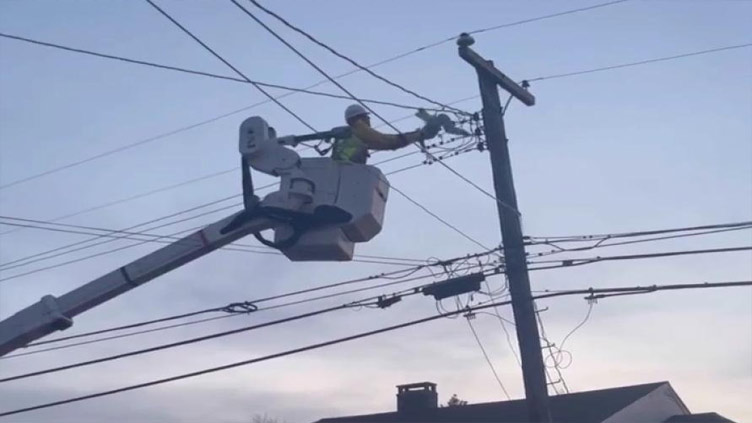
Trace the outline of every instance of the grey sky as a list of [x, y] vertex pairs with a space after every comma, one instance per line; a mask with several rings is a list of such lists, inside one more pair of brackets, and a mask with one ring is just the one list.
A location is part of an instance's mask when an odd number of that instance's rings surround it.
[[[618, 232], [747, 220], [752, 216], [752, 52], [746, 48], [635, 67], [532, 83], [539, 104], [530, 108], [513, 102], [506, 120], [525, 234], [538, 236]], [[395, 384], [428, 380], [437, 382], [442, 401], [455, 393], [472, 403], [502, 399], [501, 392], [463, 319], [447, 320], [218, 374], [14, 417], [8, 421], [247, 421], [253, 413], [267, 413], [296, 423], [342, 414], [393, 410]], [[0, 38], [0, 185], [259, 102], [265, 99], [251, 86], [108, 61]], [[563, 373], [571, 389], [584, 390], [668, 380], [693, 411], [715, 411], [738, 421], [752, 420], [752, 289], [729, 290], [662, 293], [604, 300], [595, 306], [590, 321], [566, 343], [574, 361]], [[752, 42], [752, 3], [745, 1], [635, 1], [479, 34], [475, 49], [517, 80]], [[283, 134], [304, 133], [308, 130], [272, 103], [58, 173], [0, 190], [0, 215], [46, 220], [237, 166], [236, 131], [243, 118], [260, 114]], [[423, 296], [410, 298], [387, 310], [346, 311], [156, 354], [0, 385], [0, 410], [46, 402], [263, 355], [435, 313], [435, 305]], [[456, 1], [266, 2], [269, 7], [361, 63], [369, 64], [463, 32], [598, 3], [594, 1]], [[291, 263], [280, 257], [220, 251], [78, 317], [72, 333], [220, 305], [391, 270], [394, 266], [358, 263]], [[6, 1], [0, 2], [0, 32], [123, 56], [228, 75], [233, 74], [143, 1]], [[227, 1], [162, 1], [160, 5], [254, 80], [304, 87], [322, 78]], [[752, 255], [738, 253], [598, 264], [532, 273], [533, 290], [737, 280], [752, 278]], [[494, 202], [436, 164], [396, 174], [389, 182], [488, 247], [499, 243]], [[383, 232], [355, 253], [416, 258], [461, 256], [480, 249], [392, 192]], [[393, 290], [386, 289], [81, 348], [0, 361], [0, 377], [186, 338]], [[379, 73], [429, 97], [448, 102], [478, 94], [474, 72], [458, 56], [451, 42], [375, 68]], [[64, 223], [123, 228], [240, 192], [239, 171], [68, 219]], [[148, 245], [0, 283], [0, 319], [48, 294], [61, 294], [156, 248]], [[496, 318], [481, 315], [473, 322], [512, 397], [523, 396], [520, 372]], [[83, 236], [26, 229], [0, 236], [0, 263], [80, 240]], [[752, 237], [747, 231], [605, 249], [599, 255], [750, 245]], [[297, 94], [281, 101], [320, 130], [340, 125], [346, 101]], [[579, 296], [540, 302], [547, 333], [558, 342], [584, 317], [588, 306]], [[425, 104], [360, 72], [340, 81], [356, 95], [418, 105]], [[331, 74], [347, 72], [350, 66], [270, 20], [271, 25]], [[486, 190], [492, 190], [487, 154], [470, 153], [447, 162]], [[0, 274], [0, 278], [121, 245], [122, 241]], [[160, 230], [165, 234], [218, 219], [228, 211]], [[421, 162], [417, 155], [383, 165], [386, 172]], [[376, 110], [391, 120], [411, 112], [379, 105]], [[457, 105], [473, 112], [481, 107], [477, 98]], [[397, 124], [404, 131], [420, 125], [415, 117]], [[339, 93], [327, 84], [317, 89]]]

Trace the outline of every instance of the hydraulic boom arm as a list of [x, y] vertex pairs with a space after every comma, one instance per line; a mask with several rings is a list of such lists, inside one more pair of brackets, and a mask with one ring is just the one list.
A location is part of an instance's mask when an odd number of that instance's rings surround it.
[[23, 346], [57, 330], [62, 330], [71, 326], [73, 317], [153, 279], [252, 233], [273, 228], [278, 225], [275, 221], [262, 217], [250, 220], [223, 235], [222, 230], [238, 216], [241, 212], [221, 220], [98, 278], [78, 288], [59, 297], [46, 295], [38, 302], [0, 322], [0, 356]]
[[[292, 261], [344, 261], [352, 259], [354, 243], [370, 241], [381, 230], [389, 183], [375, 166], [338, 163], [329, 158], [302, 158], [289, 147], [305, 140], [336, 138], [348, 135], [346, 128], [336, 128], [330, 131], [301, 136], [276, 137], [276, 132], [261, 117], [247, 118], [240, 126], [239, 148], [242, 165], [244, 210], [207, 226], [196, 232], [102, 276], [60, 297], [45, 295], [41, 300], [0, 322], [0, 356], [58, 330], [65, 330], [73, 324], [73, 317], [136, 287], [250, 234], [266, 245], [277, 248]], [[280, 178], [279, 190], [268, 194], [261, 200], [255, 195], [249, 168]], [[274, 229], [274, 241], [262, 238], [261, 231]]]

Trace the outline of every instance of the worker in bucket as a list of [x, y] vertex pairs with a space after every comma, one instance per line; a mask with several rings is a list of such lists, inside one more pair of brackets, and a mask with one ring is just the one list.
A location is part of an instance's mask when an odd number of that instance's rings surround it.
[[412, 132], [397, 134], [384, 134], [372, 128], [368, 111], [359, 104], [354, 104], [347, 107], [345, 111], [345, 119], [350, 129], [348, 136], [344, 138], [336, 140], [332, 150], [332, 158], [337, 161], [365, 164], [369, 155], [369, 150], [394, 150], [402, 148], [416, 142], [421, 142], [436, 137], [441, 128], [441, 123], [434, 119], [428, 120], [423, 128]]

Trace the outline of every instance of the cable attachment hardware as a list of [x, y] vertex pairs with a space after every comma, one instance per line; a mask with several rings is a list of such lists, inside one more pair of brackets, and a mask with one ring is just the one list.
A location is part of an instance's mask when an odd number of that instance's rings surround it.
[[249, 313], [254, 312], [258, 310], [258, 306], [248, 301], [240, 302], [231, 303], [221, 309], [221, 311], [228, 313], [234, 314]]

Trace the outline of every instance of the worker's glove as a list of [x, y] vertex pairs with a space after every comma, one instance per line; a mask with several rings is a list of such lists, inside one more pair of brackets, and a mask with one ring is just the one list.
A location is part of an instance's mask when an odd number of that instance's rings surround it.
[[433, 138], [437, 136], [441, 128], [441, 123], [436, 119], [429, 119], [425, 125], [420, 131], [423, 139], [425, 140]]

